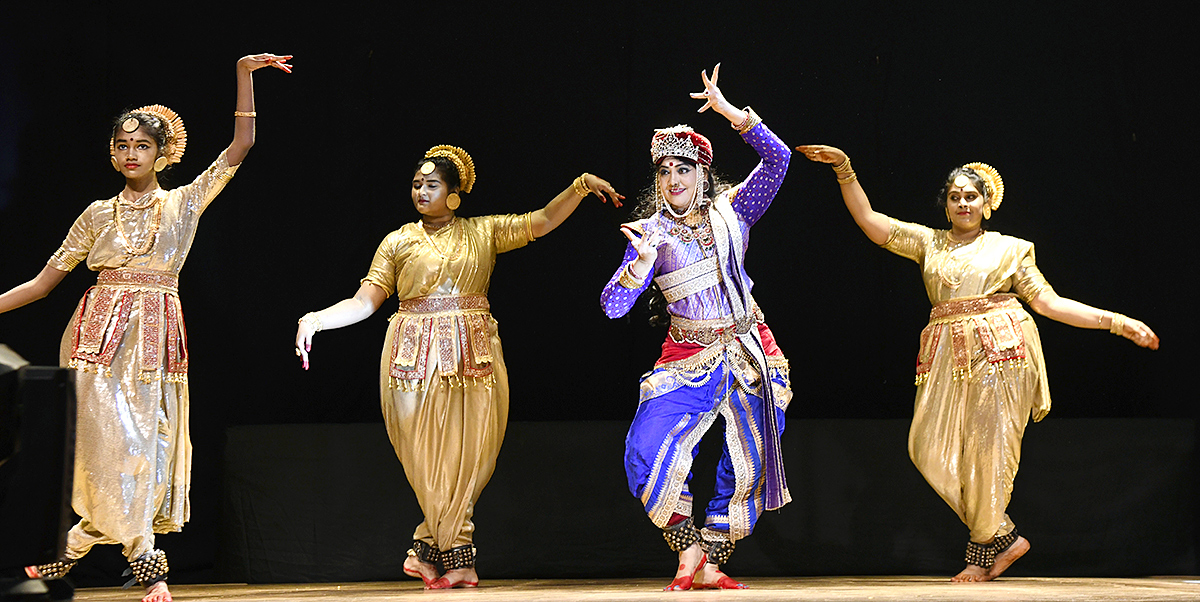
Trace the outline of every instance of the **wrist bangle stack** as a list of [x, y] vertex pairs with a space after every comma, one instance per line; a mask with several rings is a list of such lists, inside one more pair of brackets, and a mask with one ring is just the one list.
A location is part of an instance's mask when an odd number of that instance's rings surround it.
[[838, 165], [831, 166], [836, 173], [839, 184], [848, 184], [854, 182], [857, 178], [856, 174], [852, 167], [849, 157], [847, 156], [844, 162]]
[[744, 134], [748, 132], [761, 122], [762, 120], [753, 110], [750, 106], [747, 106], [743, 109], [746, 114], [745, 119], [739, 124], [731, 124], [732, 128], [738, 131], [739, 134]]
[[622, 286], [628, 289], [639, 289], [644, 283], [644, 277], [639, 277], [634, 274], [632, 267], [632, 263], [626, 265], [626, 268], [623, 270], [618, 282]]
[[235, 117], [243, 117], [256, 118], [256, 111], [235, 111], [234, 113]]
[[1128, 316], [1119, 313], [1113, 312], [1109, 330], [1113, 334], [1120, 336], [1124, 336], [1124, 326]]
[[298, 320], [298, 324], [307, 324], [312, 328], [314, 332], [319, 332], [324, 328], [316, 312], [309, 312]]
[[586, 196], [592, 192], [592, 191], [586, 182], [586, 176], [590, 174], [585, 172], [576, 178], [573, 182], [572, 186], [577, 195]]

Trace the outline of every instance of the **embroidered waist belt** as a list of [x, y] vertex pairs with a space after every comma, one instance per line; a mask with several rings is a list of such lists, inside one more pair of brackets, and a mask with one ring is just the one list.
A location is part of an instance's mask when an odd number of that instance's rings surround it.
[[490, 378], [492, 374], [491, 322], [488, 299], [483, 295], [420, 297], [400, 301], [397, 313], [392, 317], [396, 331], [392, 342], [390, 376], [395, 381], [420, 381], [425, 379], [430, 361], [437, 366], [437, 372], [444, 377], [458, 376], [474, 378]]
[[124, 267], [113, 269], [107, 269], [99, 272], [97, 279], [97, 286], [112, 286], [129, 287], [158, 290], [178, 295], [178, 276], [168, 272], [137, 268]]
[[668, 332], [669, 338], [678, 343], [693, 343], [707, 347], [719, 342], [724, 343], [730, 342], [740, 335], [749, 333], [759, 323], [764, 322], [764, 317], [758, 306], [754, 304], [752, 313], [745, 316], [740, 322], [732, 316], [717, 319], [705, 320], [692, 320], [672, 315]]
[[662, 291], [664, 296], [669, 303], [673, 303], [690, 295], [712, 287], [720, 282], [720, 271], [717, 257], [713, 256], [691, 264], [683, 268], [667, 273], [655, 278], [656, 282]]
[[1021, 327], [1024, 311], [1019, 301], [1012, 294], [998, 294], [989, 296], [956, 299], [939, 303], [932, 308], [929, 323], [922, 332], [916, 372], [916, 384], [920, 385], [926, 382], [938, 351], [943, 332], [948, 330], [951, 339], [949, 351], [952, 355], [952, 379], [957, 380], [969, 378], [972, 355], [971, 348], [976, 345], [986, 351], [988, 363], [1003, 366], [1002, 362], [1016, 362], [1022, 365], [1026, 355], [1024, 335]]
[[397, 313], [422, 313], [426, 314], [447, 313], [462, 313], [472, 311], [488, 311], [490, 307], [487, 297], [483, 295], [420, 297], [400, 301]]

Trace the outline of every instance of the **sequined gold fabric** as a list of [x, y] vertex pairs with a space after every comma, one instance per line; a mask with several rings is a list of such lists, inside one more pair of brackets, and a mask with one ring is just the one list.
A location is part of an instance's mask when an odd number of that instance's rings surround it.
[[419, 223], [408, 224], [387, 236], [378, 248], [365, 282], [373, 284], [400, 298], [399, 311], [392, 317], [381, 354], [380, 369], [381, 408], [388, 434], [425, 517], [412, 536], [443, 551], [473, 543], [473, 506], [492, 474], [506, 428], [509, 398], [508, 380], [497, 325], [489, 311], [486, 295], [497, 254], [524, 246], [531, 240], [528, 214], [460, 219], [426, 238]]
[[885, 248], [919, 263], [928, 296], [935, 307], [918, 351], [918, 384], [909, 441], [909, 455], [926, 480], [969, 528], [972, 541], [986, 542], [1015, 528], [1006, 512], [1019, 462], [1021, 438], [1029, 417], [1039, 421], [1050, 409], [1051, 403], [1038, 330], [1032, 318], [1015, 299], [1028, 302], [1050, 288], [1037, 268], [1032, 242], [987, 231], [968, 244], [958, 244], [945, 231], [893, 220]]
[[96, 286], [89, 290], [65, 330], [60, 349], [60, 364], [76, 369], [78, 407], [73, 507], [83, 519], [69, 532], [67, 558], [79, 558], [94, 544], [119, 543], [130, 561], [154, 548], [154, 534], [180, 530], [189, 517], [191, 449], [188, 426], [190, 404], [186, 374], [186, 351], [172, 331], [183, 332], [182, 315], [174, 286], [194, 238], [199, 217], [236, 171], [223, 154], [190, 184], [159, 193], [162, 215], [157, 234], [153, 234], [153, 208], [139, 210], [121, 207], [122, 229], [135, 245], [152, 236], [156, 239], [145, 255], [130, 255], [115, 225], [117, 198], [93, 202], [77, 219], [63, 243], [47, 264], [65, 272], [82, 263], [102, 274]]

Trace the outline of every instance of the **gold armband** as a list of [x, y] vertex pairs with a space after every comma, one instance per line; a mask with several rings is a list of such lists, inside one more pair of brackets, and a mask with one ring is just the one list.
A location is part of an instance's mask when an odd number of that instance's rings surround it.
[[256, 118], [256, 111], [235, 111], [234, 113], [235, 117], [243, 117]]

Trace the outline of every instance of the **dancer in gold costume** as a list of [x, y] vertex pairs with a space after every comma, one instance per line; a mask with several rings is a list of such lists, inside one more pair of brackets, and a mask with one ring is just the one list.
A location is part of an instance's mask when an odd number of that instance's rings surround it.
[[313, 334], [356, 323], [370, 316], [394, 293], [399, 301], [398, 311], [391, 318], [382, 352], [380, 371], [381, 407], [387, 431], [424, 515], [402, 570], [434, 589], [477, 586], [472, 516], [474, 505], [493, 472], [506, 427], [509, 397], [507, 375], [496, 322], [490, 314], [487, 294], [496, 255], [522, 247], [558, 227], [589, 193], [619, 205], [622, 198], [607, 181], [585, 172], [543, 208], [526, 214], [460, 218], [455, 215], [464, 194], [471, 191], [476, 180], [472, 158], [459, 147], [435, 146], [417, 164], [411, 188], [412, 202], [422, 218], [385, 236], [356, 295], [299, 320], [295, 349], [307, 370]]
[[958, 582], [980, 582], [994, 579], [1031, 548], [1006, 513], [1020, 457], [1020, 445], [1028, 416], [1039, 422], [1049, 411], [1051, 404], [1038, 329], [1018, 299], [1043, 316], [1080, 328], [1107, 329], [1143, 347], [1157, 349], [1160, 340], [1143, 322], [1058, 296], [1037, 269], [1033, 243], [983, 229], [983, 223], [1003, 201], [1004, 185], [996, 169], [975, 162], [950, 171], [939, 196], [951, 228], [940, 230], [895, 220], [873, 210], [845, 153], [831, 146], [813, 145], [796, 148], [811, 160], [833, 165], [846, 206], [861, 229], [877, 245], [920, 264], [927, 293], [933, 305], [928, 326], [922, 331], [916, 378], [917, 391], [908, 454], [924, 477], [970, 529], [965, 568], [951, 580]]
[[187, 142], [182, 120], [168, 108], [153, 104], [124, 114], [116, 121], [110, 146], [111, 162], [127, 181], [123, 190], [112, 198], [93, 202], [75, 222], [65, 240], [37, 277], [0, 295], [0, 314], [47, 296], [81, 261], [99, 274], [97, 285], [87, 291], [63, 336], [59, 361], [76, 371], [78, 411], [73, 506], [82, 519], [69, 532], [65, 557], [55, 563], [26, 569], [31, 577], [61, 578], [95, 544], [121, 544], [135, 578], [146, 588], [145, 602], [169, 601], [171, 597], [165, 581], [168, 569], [165, 553], [154, 548], [154, 534], [179, 531], [189, 517], [191, 449], [188, 426], [189, 408], [186, 335], [178, 292], [178, 276], [192, 244], [200, 216], [229, 181], [254, 143], [255, 116], [252, 71], [269, 66], [290, 72], [289, 57], [262, 53], [238, 60], [234, 140], [227, 149], [190, 184], [167, 191], [159, 187], [158, 172], [181, 159]]

